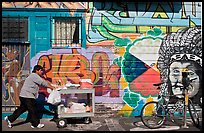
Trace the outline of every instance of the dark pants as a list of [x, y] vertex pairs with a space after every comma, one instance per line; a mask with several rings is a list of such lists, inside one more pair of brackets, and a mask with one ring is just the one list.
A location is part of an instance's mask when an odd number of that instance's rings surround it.
[[[46, 95], [44, 93], [40, 92], [39, 93], [37, 100], [36, 98], [38, 113], [38, 115], [40, 119], [42, 118], [43, 114], [50, 115], [54, 116], [54, 118], [52, 119], [58, 118], [57, 109], [57, 105], [53, 105], [49, 103], [47, 103], [46, 99], [45, 101]], [[46, 109], [45, 106], [48, 106], [49, 108], [50, 109]]]
[[27, 98], [19, 97], [21, 104], [20, 102], [20, 107], [19, 107], [14, 111], [12, 115], [8, 116], [8, 118], [10, 122], [14, 122], [18, 117], [26, 111], [28, 111], [28, 116], [27, 116], [32, 125], [35, 127], [40, 123], [40, 120], [37, 115], [37, 104], [35, 99], [31, 98]]

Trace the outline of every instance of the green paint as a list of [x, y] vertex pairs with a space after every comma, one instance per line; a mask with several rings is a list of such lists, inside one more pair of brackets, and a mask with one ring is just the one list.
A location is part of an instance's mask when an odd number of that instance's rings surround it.
[[125, 93], [123, 97], [123, 99], [130, 107], [135, 108], [138, 104], [138, 102], [140, 99], [139, 95], [129, 90], [126, 92]]
[[119, 47], [126, 46], [130, 43], [131, 43], [131, 40], [128, 38], [118, 38], [114, 41], [114, 45]]
[[101, 35], [109, 40], [113, 40], [117, 38], [117, 37], [114, 36], [109, 33], [106, 28], [105, 28], [101, 26], [91, 26], [97, 29]]
[[121, 12], [118, 14], [122, 17], [127, 17], [127, 13], [125, 12]]
[[147, 35], [152, 36], [156, 36], [154, 37], [159, 36], [162, 34], [162, 31], [158, 28], [154, 28], [153, 30], [149, 30], [147, 33]]
[[80, 60], [80, 63], [82, 63], [86, 65], [86, 69], [87, 67], [89, 70], [90, 65], [89, 67], [89, 63], [85, 62], [84, 60]]
[[122, 57], [120, 56], [119, 58], [115, 58], [113, 61], [113, 64], [116, 64], [120, 67], [122, 67], [122, 62], [121, 64], [122, 60]]
[[93, 2], [88, 2], [89, 6], [89, 10], [88, 13], [92, 13], [93, 11]]
[[130, 26], [116, 25], [112, 24], [110, 20], [104, 16], [102, 18], [102, 22], [103, 24], [109, 31], [117, 33], [125, 33], [123, 32], [128, 33], [135, 33], [136, 31], [136, 26]]

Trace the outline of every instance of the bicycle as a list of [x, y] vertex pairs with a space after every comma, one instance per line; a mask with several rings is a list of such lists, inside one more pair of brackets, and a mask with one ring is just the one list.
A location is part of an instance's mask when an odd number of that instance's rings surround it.
[[[167, 116], [171, 116], [170, 117], [173, 123], [174, 122], [174, 118], [173, 120], [172, 117], [176, 111], [180, 113], [180, 114], [184, 113], [185, 99], [185, 87], [182, 85], [178, 85], [176, 82], [175, 87], [179, 87], [182, 91], [183, 92], [182, 94], [172, 95], [162, 95], [164, 94], [159, 95], [160, 97], [158, 101], [153, 101], [146, 103], [143, 107], [141, 111], [141, 120], [143, 124], [147, 127], [151, 129], [159, 128], [165, 123]], [[188, 109], [189, 113], [194, 125], [197, 127], [199, 127], [199, 117], [191, 99], [190, 100], [189, 98], [185, 100], [188, 100]], [[169, 108], [170, 99], [172, 98], [176, 98], [177, 100], [176, 104], [174, 104], [174, 108], [172, 109]], [[155, 86], [158, 86], [157, 90], [158, 89], [162, 88], [160, 86], [164, 83], [160, 83], [156, 84], [152, 84]], [[197, 78], [188, 81], [190, 81], [191, 82]], [[176, 97], [179, 96], [180, 96], [180, 98]]]

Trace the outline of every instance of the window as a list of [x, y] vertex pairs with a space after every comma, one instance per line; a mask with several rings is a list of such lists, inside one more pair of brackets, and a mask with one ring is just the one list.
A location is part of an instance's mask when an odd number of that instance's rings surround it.
[[24, 42], [28, 42], [28, 18], [20, 17], [2, 17], [2, 42], [19, 42], [23, 43]]
[[79, 18], [54, 18], [54, 26], [52, 42], [52, 47], [54, 48], [58, 48], [65, 47], [63, 48], [76, 47], [81, 47], [80, 30], [80, 23], [81, 23]]

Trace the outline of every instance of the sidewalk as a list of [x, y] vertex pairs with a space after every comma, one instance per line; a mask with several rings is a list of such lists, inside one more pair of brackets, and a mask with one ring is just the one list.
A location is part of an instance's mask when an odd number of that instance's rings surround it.
[[[24, 122], [26, 117], [17, 119], [14, 124], [14, 127], [10, 128], [7, 127], [7, 125], [6, 121], [2, 119], [2, 131], [174, 131], [172, 130], [179, 131], [201, 131], [202, 129], [203, 128], [199, 129], [193, 126], [192, 121], [189, 116], [187, 119], [187, 125], [190, 128], [184, 129], [182, 127], [184, 123], [182, 119], [175, 119], [175, 123], [172, 122], [167, 119], [164, 126], [158, 129], [150, 129], [144, 126], [142, 122], [140, 117], [122, 117], [117, 115], [117, 111], [114, 111], [102, 105], [98, 105], [97, 107], [96, 105], [96, 112], [98, 112], [94, 114], [94, 117], [91, 117], [92, 123], [86, 124], [85, 125], [81, 118], [71, 118], [67, 119], [67, 126], [63, 128], [58, 128], [56, 122], [49, 120], [53, 117], [47, 118], [45, 118], [41, 119], [41, 123], [45, 124], [45, 127], [41, 129], [32, 129], [30, 123], [26, 123]], [[200, 125], [202, 126], [202, 112], [203, 111], [199, 112], [200, 120]]]
[[[50, 119], [41, 119], [41, 123], [45, 123], [45, 127], [41, 129], [32, 129], [30, 126], [32, 125], [29, 123], [25, 123], [24, 120], [26, 119], [20, 119], [16, 120], [15, 125], [14, 127], [10, 128], [8, 128], [5, 120], [2, 120], [2, 131], [163, 131], [173, 131], [171, 130], [180, 131], [200, 131], [203, 129], [199, 129], [193, 126], [192, 123], [191, 119], [187, 119], [187, 125], [190, 128], [184, 129], [180, 127], [184, 124], [182, 120], [177, 120], [177, 122], [173, 123], [169, 121], [167, 121], [165, 125], [161, 128], [157, 129], [149, 129], [143, 125], [140, 119], [140, 117], [132, 118], [134, 117], [113, 117], [110, 115], [105, 114], [103, 115], [97, 115], [91, 118], [92, 122], [93, 123], [85, 124], [79, 118], [77, 119], [68, 119], [67, 127], [63, 128], [58, 128], [55, 122], [54, 121], [50, 121]], [[202, 126], [202, 122], [201, 120], [201, 124]]]

